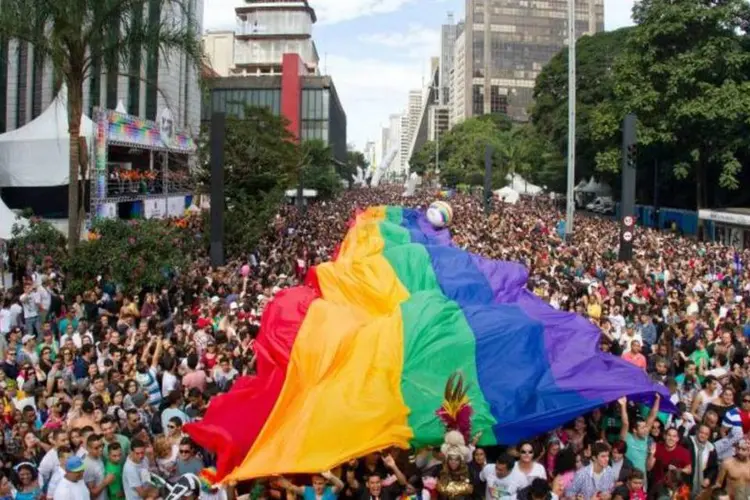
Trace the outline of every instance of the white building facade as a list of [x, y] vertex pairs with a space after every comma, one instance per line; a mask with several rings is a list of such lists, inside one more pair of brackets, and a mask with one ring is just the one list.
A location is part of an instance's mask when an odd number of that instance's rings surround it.
[[281, 74], [282, 57], [286, 53], [298, 54], [307, 68], [309, 74], [319, 75], [319, 56], [312, 35], [313, 26], [317, 20], [314, 10], [306, 0], [244, 0], [244, 5], [236, 8], [237, 24], [235, 35], [233, 73], [246, 75], [259, 74]]
[[[163, 108], [169, 108], [178, 127], [194, 134], [199, 133], [201, 105], [200, 74], [198, 68], [188, 63], [187, 56], [177, 52], [166, 54], [156, 51], [148, 53], [141, 54], [139, 67], [121, 67], [118, 72], [108, 72], [100, 65], [92, 68], [90, 76], [84, 81], [83, 96], [84, 112], [90, 116], [95, 106], [114, 110], [120, 102], [129, 113], [154, 121]], [[18, 128], [33, 120], [47, 108], [54, 97], [53, 69], [50, 63], [41, 63], [39, 58], [35, 58], [33, 46], [12, 40], [2, 48], [7, 63], [0, 72], [0, 133]], [[142, 22], [165, 23], [177, 25], [186, 25], [190, 16], [194, 19], [197, 34], [202, 31], [204, 0], [189, 0], [187, 14], [176, 8], [170, 10], [162, 9], [163, 1], [151, 0], [144, 10]]]

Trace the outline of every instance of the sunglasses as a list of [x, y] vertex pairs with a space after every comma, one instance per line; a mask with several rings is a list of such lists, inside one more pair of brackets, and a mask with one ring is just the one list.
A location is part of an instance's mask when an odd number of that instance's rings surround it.
[[173, 429], [171, 430], [178, 428], [174, 425], [168, 425], [168, 429]]
[[179, 452], [181, 454], [190, 454], [191, 452], [191, 450], [187, 449], [180, 449]]
[[743, 399], [743, 403], [750, 403], [750, 399]]
[[533, 454], [533, 450], [527, 449], [525, 449], [520, 451], [521, 454]]

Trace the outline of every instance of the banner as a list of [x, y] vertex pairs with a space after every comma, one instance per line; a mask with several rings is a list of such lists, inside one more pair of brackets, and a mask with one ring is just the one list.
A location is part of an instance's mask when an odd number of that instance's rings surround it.
[[172, 196], [167, 199], [167, 217], [180, 217], [184, 214], [185, 210], [185, 196]]
[[167, 213], [167, 202], [165, 198], [153, 198], [151, 199], [145, 199], [143, 203], [144, 203], [144, 216], [146, 219], [159, 218], [165, 218]]
[[118, 218], [118, 207], [117, 203], [107, 202], [109, 203], [103, 203], [98, 206], [97, 216], [100, 218], [109, 219], [114, 219]]

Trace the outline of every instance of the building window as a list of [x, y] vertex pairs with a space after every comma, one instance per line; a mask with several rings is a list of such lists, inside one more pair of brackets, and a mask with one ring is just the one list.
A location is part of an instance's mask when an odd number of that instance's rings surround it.
[[7, 106], [7, 76], [8, 52], [9, 48], [7, 39], [0, 38], [0, 133], [5, 133], [7, 126], [6, 122]]
[[42, 54], [38, 54], [35, 50], [34, 54], [32, 70], [32, 91], [31, 95], [32, 119], [34, 119], [40, 115], [42, 111], [42, 97], [44, 81], [44, 58]]
[[[156, 120], [158, 100], [158, 80], [159, 50], [159, 46], [151, 46], [147, 52], [146, 77], [146, 119], [152, 120]], [[149, 28], [150, 32], [155, 32], [159, 30], [159, 26], [161, 22], [161, 0], [149, 0], [148, 16]]]
[[19, 42], [18, 57], [17, 91], [16, 112], [16, 127], [20, 127], [26, 123], [27, 91], [28, 56], [29, 48], [28, 43], [23, 42]]
[[[138, 116], [140, 113], [140, 95], [142, 52], [142, 47], [133, 46], [130, 51], [129, 64], [129, 70], [130, 76], [128, 79], [128, 103], [127, 108], [129, 114]], [[142, 29], [143, 19], [143, 4], [136, 4], [132, 9], [132, 25], [134, 30], [139, 31]]]
[[93, 116], [93, 109], [100, 106], [100, 102], [101, 96], [100, 97], [101, 84], [102, 68], [101, 59], [97, 58], [92, 63], [91, 75], [89, 84], [90, 106], [90, 116]]

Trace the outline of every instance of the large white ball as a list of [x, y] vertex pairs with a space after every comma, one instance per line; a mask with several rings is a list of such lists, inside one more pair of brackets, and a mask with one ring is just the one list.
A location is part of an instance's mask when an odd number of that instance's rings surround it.
[[436, 228], [443, 228], [451, 224], [453, 213], [451, 206], [447, 203], [442, 201], [436, 201], [431, 204], [427, 210], [426, 215], [427, 220]]

